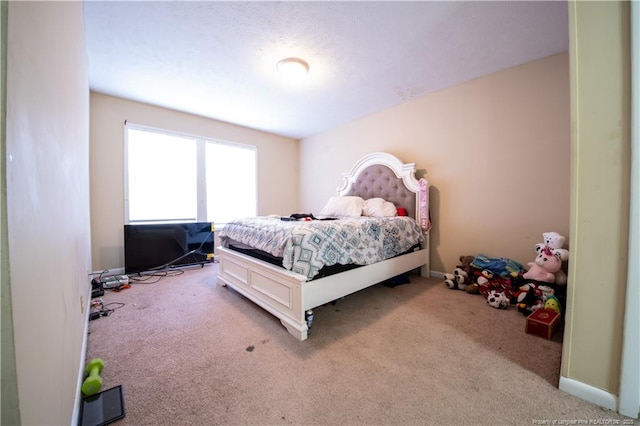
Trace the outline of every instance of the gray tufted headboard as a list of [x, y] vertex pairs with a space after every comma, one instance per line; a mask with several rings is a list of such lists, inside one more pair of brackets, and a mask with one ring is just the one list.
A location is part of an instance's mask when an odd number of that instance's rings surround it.
[[407, 211], [408, 216], [416, 218], [416, 194], [408, 189], [404, 184], [402, 178], [398, 178], [392, 170], [386, 166], [382, 165], [372, 165], [363, 170], [345, 195], [359, 196], [366, 200], [371, 198], [380, 197], [392, 203], [397, 207], [404, 207]]
[[340, 196], [359, 196], [365, 200], [377, 197], [383, 198], [399, 207], [405, 207], [409, 216], [417, 219], [418, 199], [419, 184], [415, 177], [415, 168], [413, 163], [403, 163], [393, 155], [387, 153], [377, 152], [368, 155], [359, 160], [349, 173], [343, 175], [344, 183], [337, 191]]

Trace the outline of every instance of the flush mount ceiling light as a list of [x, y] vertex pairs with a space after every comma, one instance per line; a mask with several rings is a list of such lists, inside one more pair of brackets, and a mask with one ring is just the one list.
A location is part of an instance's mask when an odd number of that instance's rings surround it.
[[287, 77], [298, 78], [306, 75], [309, 70], [309, 66], [308, 63], [301, 59], [293, 57], [289, 57], [291, 58], [286, 58], [279, 61], [276, 66], [277, 70], [284, 76]]

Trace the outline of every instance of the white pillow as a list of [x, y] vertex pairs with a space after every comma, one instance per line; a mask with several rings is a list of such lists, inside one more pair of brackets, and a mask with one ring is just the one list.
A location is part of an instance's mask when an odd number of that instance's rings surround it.
[[387, 201], [382, 198], [372, 198], [365, 201], [363, 205], [363, 216], [382, 217], [389, 217], [397, 215], [397, 209], [393, 203]]
[[354, 217], [362, 215], [362, 209], [364, 201], [361, 197], [353, 196], [346, 196], [342, 197], [331, 197], [318, 215], [323, 216], [331, 216]]

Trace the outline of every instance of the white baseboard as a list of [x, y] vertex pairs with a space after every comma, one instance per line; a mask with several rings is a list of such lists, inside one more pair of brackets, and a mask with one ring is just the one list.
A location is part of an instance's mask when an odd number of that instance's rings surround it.
[[102, 277], [108, 276], [119, 275], [123, 275], [125, 274], [125, 270], [124, 266], [119, 268], [107, 269], [99, 271], [95, 271], [90, 274], [94, 277], [97, 277], [101, 275], [102, 275]]
[[84, 332], [82, 345], [76, 390], [76, 396], [74, 402], [74, 410], [72, 414], [72, 421], [71, 425], [75, 425], [79, 424], [82, 399], [81, 388], [84, 381], [87, 346], [88, 346], [89, 317], [91, 298], [88, 298], [85, 309]]
[[615, 412], [617, 411], [617, 397], [610, 393], [576, 380], [561, 376], [559, 383], [559, 389], [562, 391], [597, 405], [611, 410]]
[[430, 272], [430, 276], [436, 278], [438, 278], [444, 280], [444, 273], [442, 272], [431, 270]]

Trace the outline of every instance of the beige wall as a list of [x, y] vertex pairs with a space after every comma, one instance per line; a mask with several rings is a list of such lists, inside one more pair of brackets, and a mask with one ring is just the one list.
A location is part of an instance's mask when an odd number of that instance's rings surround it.
[[124, 267], [123, 233], [124, 217], [124, 121], [128, 122], [256, 146], [258, 162], [258, 214], [290, 214], [298, 209], [298, 142], [295, 140], [188, 114], [91, 92], [90, 136], [91, 142], [90, 156], [91, 160], [91, 216], [93, 271]]
[[542, 241], [542, 232], [557, 231], [569, 238], [570, 176], [570, 121], [568, 53], [562, 53], [481, 78], [416, 99], [302, 141], [300, 151], [301, 189], [301, 210], [317, 212], [339, 184], [341, 173], [347, 171], [363, 155], [373, 151], [388, 151], [406, 162], [415, 162], [418, 169], [425, 169], [430, 186], [431, 213], [434, 227], [431, 233], [432, 270], [449, 273], [455, 266], [460, 255], [484, 253], [490, 256], [511, 258], [525, 264], [535, 258], [534, 244]]
[[[8, 231], [1, 236], [8, 249], [8, 269], [3, 265], [3, 299], [10, 290], [15, 352], [15, 371], [5, 371], [5, 356], [3, 339], [3, 385], [2, 424], [13, 424], [17, 420], [26, 425], [74, 425], [79, 393], [86, 332], [90, 265], [89, 170], [89, 98], [82, 2], [8, 2], [6, 145], [6, 208]], [[14, 404], [5, 404], [5, 381], [17, 380], [8, 389], [18, 387], [19, 413]], [[5, 305], [3, 300], [2, 339], [9, 325], [4, 323]]]
[[619, 385], [621, 347], [626, 285], [630, 174], [630, 23], [629, 2], [570, 2], [572, 92], [572, 211], [571, 226], [574, 248], [571, 252], [567, 320], [561, 374], [617, 396]]

